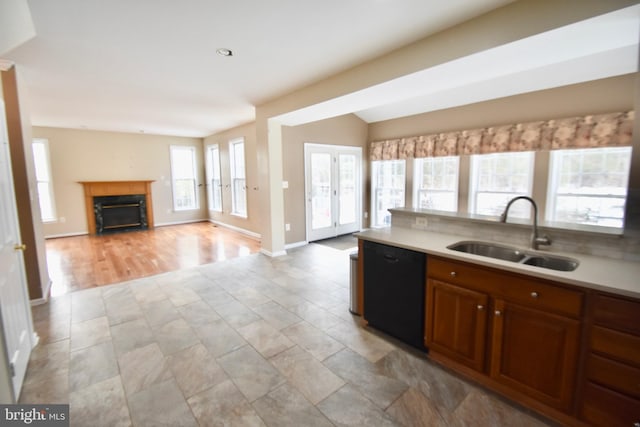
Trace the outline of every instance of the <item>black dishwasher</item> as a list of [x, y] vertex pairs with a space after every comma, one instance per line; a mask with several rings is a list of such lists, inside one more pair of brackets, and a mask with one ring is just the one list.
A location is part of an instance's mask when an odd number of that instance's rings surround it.
[[386, 333], [414, 347], [424, 350], [425, 286], [426, 254], [410, 250], [368, 241], [363, 241], [364, 257], [364, 316], [369, 325]]

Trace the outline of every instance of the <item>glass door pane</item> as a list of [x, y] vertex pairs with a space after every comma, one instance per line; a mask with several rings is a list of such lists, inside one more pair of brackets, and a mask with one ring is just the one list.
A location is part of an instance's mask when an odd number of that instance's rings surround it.
[[357, 218], [356, 177], [356, 156], [351, 154], [340, 154], [338, 158], [339, 178], [339, 225], [350, 224], [356, 222]]
[[331, 182], [331, 155], [328, 153], [311, 153], [311, 228], [314, 230], [332, 226]]

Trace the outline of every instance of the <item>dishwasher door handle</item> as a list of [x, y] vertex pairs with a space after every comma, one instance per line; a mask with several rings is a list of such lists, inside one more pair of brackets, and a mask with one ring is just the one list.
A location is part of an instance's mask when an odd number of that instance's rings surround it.
[[393, 256], [388, 254], [384, 254], [384, 260], [390, 263], [395, 263], [399, 262], [399, 258]]

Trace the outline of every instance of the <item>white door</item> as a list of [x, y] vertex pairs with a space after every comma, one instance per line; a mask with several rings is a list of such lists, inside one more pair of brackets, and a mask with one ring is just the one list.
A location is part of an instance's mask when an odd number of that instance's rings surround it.
[[14, 395], [17, 399], [21, 389], [34, 340], [32, 320], [27, 288], [22, 249], [19, 242], [18, 224], [6, 126], [4, 108], [4, 103], [0, 102], [0, 136], [1, 140], [0, 155], [0, 303], [1, 319], [8, 359], [11, 365], [12, 383]]
[[357, 147], [325, 145], [305, 143], [304, 147], [305, 157], [305, 180], [306, 202], [307, 241], [314, 241], [360, 231], [361, 205], [361, 148]]

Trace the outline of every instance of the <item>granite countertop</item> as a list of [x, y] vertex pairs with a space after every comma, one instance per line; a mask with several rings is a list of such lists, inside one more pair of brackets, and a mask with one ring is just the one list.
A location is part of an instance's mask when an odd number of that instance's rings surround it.
[[635, 298], [640, 298], [640, 263], [605, 258], [575, 253], [555, 252], [551, 249], [538, 252], [576, 258], [580, 263], [576, 270], [569, 272], [558, 271], [450, 250], [447, 246], [460, 241], [473, 240], [467, 237], [424, 231], [392, 226], [387, 228], [375, 229], [368, 229], [355, 234], [357, 238], [440, 256], [484, 266], [498, 268], [504, 270], [528, 275], [558, 282]]

